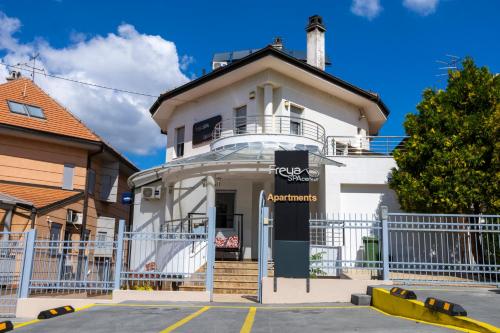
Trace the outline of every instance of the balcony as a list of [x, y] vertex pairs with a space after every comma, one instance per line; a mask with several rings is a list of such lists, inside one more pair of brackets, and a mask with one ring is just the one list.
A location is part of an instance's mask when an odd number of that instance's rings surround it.
[[267, 142], [272, 142], [281, 144], [287, 149], [298, 145], [307, 147], [312, 146], [319, 151], [323, 151], [326, 138], [324, 127], [317, 123], [303, 118], [284, 116], [249, 116], [245, 117], [238, 117], [224, 120], [216, 125], [212, 135], [212, 139], [211, 148], [214, 150], [224, 146], [242, 143]]
[[376, 157], [383, 157], [392, 156], [395, 150], [404, 150], [404, 140], [408, 137], [402, 136], [328, 136], [326, 140], [326, 156], [343, 156], [352, 157], [361, 156], [365, 157], [369, 156]]

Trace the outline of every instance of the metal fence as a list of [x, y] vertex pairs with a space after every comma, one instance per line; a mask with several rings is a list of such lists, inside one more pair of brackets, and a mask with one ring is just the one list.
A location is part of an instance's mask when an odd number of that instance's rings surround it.
[[389, 244], [389, 259], [390, 279], [406, 282], [460, 284], [481, 284], [498, 285], [500, 278], [500, 216], [486, 215], [446, 215], [424, 214], [388, 214]]
[[327, 276], [356, 278], [360, 275], [371, 278], [389, 279], [403, 283], [500, 285], [500, 215], [406, 214], [388, 213], [384, 206], [379, 215], [347, 214], [336, 214], [310, 217], [310, 270], [313, 277]]
[[329, 214], [327, 215], [315, 215], [310, 218], [310, 272], [313, 277], [328, 276], [345, 276], [354, 277], [358, 275], [379, 276], [382, 268], [382, 250], [378, 243], [382, 236], [382, 230], [381, 221], [371, 214]]
[[16, 305], [20, 286], [24, 261], [26, 233], [20, 233], [0, 232], [0, 317], [15, 317]]
[[113, 290], [115, 262], [116, 241], [112, 238], [96, 240], [80, 241], [41, 239], [35, 239], [29, 293], [31, 295], [57, 295], [70, 294], [75, 297], [99, 295], [108, 293]]
[[130, 259], [124, 260], [121, 271], [120, 284], [121, 288], [137, 290], [177, 290], [181, 288], [188, 290], [205, 290], [205, 285], [207, 273], [206, 267], [208, 251], [208, 216], [191, 215], [188, 220], [174, 220], [166, 222], [160, 233], [150, 232], [125, 232], [123, 238], [123, 256]]

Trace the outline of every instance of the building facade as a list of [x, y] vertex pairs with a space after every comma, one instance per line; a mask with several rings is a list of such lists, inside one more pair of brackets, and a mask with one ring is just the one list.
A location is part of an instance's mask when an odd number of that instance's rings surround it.
[[388, 187], [387, 182], [392, 168], [396, 166], [391, 154], [399, 142], [397, 138], [377, 136], [390, 113], [378, 95], [359, 88], [326, 72], [324, 67], [330, 63], [325, 54], [325, 28], [320, 17], [312, 16], [307, 27], [307, 52], [287, 50], [279, 39], [262, 49], [215, 54], [213, 62], [213, 71], [182, 86], [162, 94], [151, 108], [152, 117], [167, 136], [167, 162], [163, 165], [136, 173], [129, 180], [129, 185], [134, 188], [134, 207], [133, 230], [160, 232], [185, 221], [192, 227], [191, 221], [194, 216], [207, 214], [207, 207], [217, 207], [217, 256], [227, 255], [247, 259], [257, 259], [259, 192], [272, 193], [274, 188], [274, 151], [279, 150], [305, 150], [309, 152], [309, 165], [319, 173], [318, 180], [310, 183], [310, 192], [318, 199], [310, 204], [311, 214], [324, 214], [336, 212], [376, 214], [381, 205], [389, 206], [393, 212], [399, 208], [395, 195]]
[[6, 232], [22, 232], [32, 229], [37, 229], [37, 238], [59, 241], [95, 240], [104, 242], [114, 239], [119, 219], [130, 221], [130, 207], [121, 203], [121, 194], [128, 191], [127, 178], [138, 170], [135, 166], [89, 129], [85, 125], [29, 79], [20, 77], [14, 73], [6, 83], [0, 85], [0, 230]]

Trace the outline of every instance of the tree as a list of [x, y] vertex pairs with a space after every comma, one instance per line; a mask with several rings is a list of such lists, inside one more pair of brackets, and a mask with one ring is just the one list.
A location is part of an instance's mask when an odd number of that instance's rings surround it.
[[417, 106], [418, 113], [407, 115], [404, 125], [408, 137], [394, 153], [398, 168], [393, 169], [389, 185], [397, 193], [401, 207], [407, 211], [437, 213], [491, 213], [496, 214], [500, 213], [499, 185], [500, 175], [500, 143], [498, 139], [500, 134], [500, 76], [490, 73], [486, 67], [477, 67], [471, 58], [466, 58], [462, 63], [461, 69], [449, 72], [446, 90], [425, 89], [423, 99]]

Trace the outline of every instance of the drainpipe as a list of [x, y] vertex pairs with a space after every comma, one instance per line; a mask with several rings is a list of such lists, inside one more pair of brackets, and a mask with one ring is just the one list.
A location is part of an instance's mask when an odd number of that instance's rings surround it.
[[[80, 234], [80, 241], [84, 240], [86, 228], [88, 211], [88, 205], [89, 195], [88, 191], [89, 183], [89, 178], [90, 171], [92, 164], [92, 158], [100, 154], [104, 151], [104, 146], [105, 145], [101, 144], [100, 150], [94, 153], [89, 154], [87, 158], [86, 175], [86, 183], [84, 191], [84, 199], [82, 217], [82, 222]], [[81, 279], [81, 275], [82, 271], [84, 254], [85, 254], [84, 244], [81, 245], [79, 251], [77, 269], [77, 276], [80, 281]]]
[[34, 206], [31, 210], [30, 221], [31, 219], [31, 228], [32, 230], [35, 229], [36, 221], [37, 210]]

